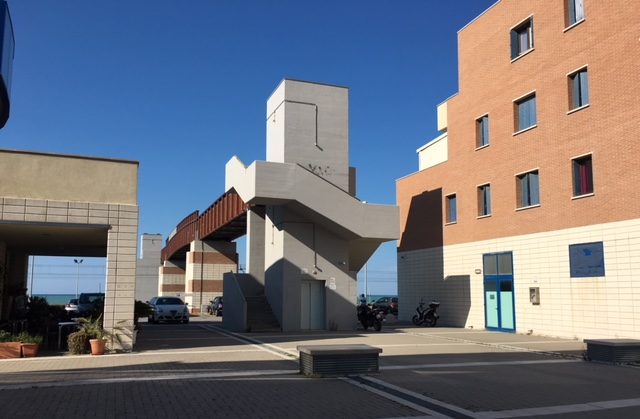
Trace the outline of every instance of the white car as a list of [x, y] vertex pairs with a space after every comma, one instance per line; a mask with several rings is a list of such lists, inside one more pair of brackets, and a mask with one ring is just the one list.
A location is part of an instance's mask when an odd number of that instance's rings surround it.
[[76, 298], [70, 300], [68, 304], [65, 305], [65, 309], [68, 314], [77, 314], [78, 312], [78, 299], [74, 299]]
[[154, 297], [148, 302], [151, 309], [151, 314], [149, 314], [148, 319], [149, 323], [157, 323], [161, 321], [169, 322], [171, 321], [185, 323], [189, 323], [189, 316], [188, 307], [179, 297], [163, 296], [157, 296], [159, 297]]

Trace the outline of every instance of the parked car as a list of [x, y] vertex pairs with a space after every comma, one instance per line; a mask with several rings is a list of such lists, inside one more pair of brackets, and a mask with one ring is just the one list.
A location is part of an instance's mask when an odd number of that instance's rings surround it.
[[161, 296], [157, 296], [148, 301], [151, 309], [151, 312], [148, 317], [149, 323], [157, 323], [161, 321], [167, 322], [172, 321], [185, 323], [189, 323], [189, 314], [188, 307], [179, 297]]
[[66, 304], [65, 307], [67, 314], [77, 314], [78, 310], [78, 299], [69, 299], [69, 303]]
[[392, 314], [397, 315], [398, 311], [398, 297], [384, 296], [386, 297], [381, 297], [376, 300], [372, 305], [373, 308], [383, 310], [385, 314]]
[[77, 306], [77, 311], [78, 315], [83, 316], [89, 316], [94, 314], [98, 315], [99, 313], [103, 312], [104, 300], [105, 293], [81, 293], [78, 299]]
[[211, 300], [210, 313], [211, 314], [213, 314], [217, 316], [222, 316], [223, 314], [223, 298], [222, 296], [218, 296]]

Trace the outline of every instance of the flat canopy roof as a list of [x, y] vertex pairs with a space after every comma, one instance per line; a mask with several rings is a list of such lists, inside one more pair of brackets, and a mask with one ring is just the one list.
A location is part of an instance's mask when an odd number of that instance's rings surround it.
[[4, 241], [9, 248], [22, 250], [29, 255], [107, 257], [107, 236], [110, 225], [70, 224], [23, 222], [0, 221], [0, 241]]

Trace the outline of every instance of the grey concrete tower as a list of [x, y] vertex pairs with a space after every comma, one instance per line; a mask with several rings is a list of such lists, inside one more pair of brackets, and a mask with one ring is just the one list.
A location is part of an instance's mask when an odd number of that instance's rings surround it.
[[357, 288], [356, 274], [380, 244], [399, 237], [398, 210], [395, 206], [372, 205], [361, 202], [353, 194], [355, 182], [349, 164], [348, 88], [293, 80], [284, 80], [267, 101], [267, 161], [257, 161], [247, 167], [235, 156], [226, 165], [226, 190], [235, 189], [242, 199], [253, 207], [248, 216], [248, 270], [256, 280], [264, 285], [265, 294], [283, 330], [337, 329], [350, 330], [355, 327], [355, 305]]

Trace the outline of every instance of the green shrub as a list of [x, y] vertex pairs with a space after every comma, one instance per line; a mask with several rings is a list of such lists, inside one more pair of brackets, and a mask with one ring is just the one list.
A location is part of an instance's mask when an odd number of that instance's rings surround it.
[[12, 342], [13, 340], [13, 336], [9, 332], [2, 330], [0, 330], [0, 342]]
[[32, 343], [40, 345], [43, 341], [43, 336], [39, 335], [30, 335], [28, 332], [24, 331], [14, 337], [15, 341], [21, 342], [24, 343]]
[[90, 348], [89, 343], [90, 338], [83, 330], [69, 334], [68, 339], [68, 344], [69, 352], [75, 355], [88, 353]]
[[148, 303], [139, 300], [135, 300], [134, 307], [134, 324], [137, 330], [138, 326], [139, 327], [138, 323], [138, 319], [148, 317], [152, 313], [151, 308]]

